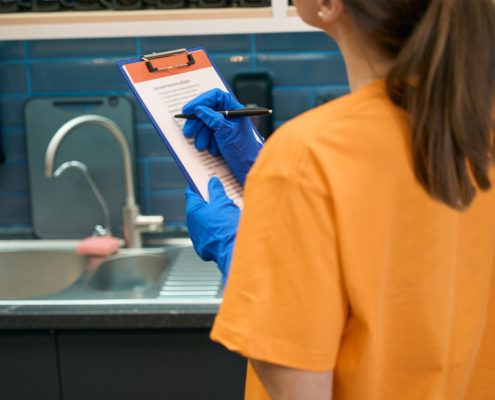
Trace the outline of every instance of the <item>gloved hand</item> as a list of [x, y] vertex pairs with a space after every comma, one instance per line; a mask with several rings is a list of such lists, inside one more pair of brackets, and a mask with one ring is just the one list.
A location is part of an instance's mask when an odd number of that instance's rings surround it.
[[184, 135], [189, 138], [195, 137], [195, 146], [200, 151], [209, 150], [212, 155], [222, 154], [230, 168], [239, 181], [244, 185], [246, 177], [263, 145], [255, 133], [253, 125], [249, 118], [227, 118], [213, 110], [228, 110], [244, 108], [244, 106], [235, 101], [230, 94], [218, 89], [214, 89], [204, 93], [184, 106], [182, 110], [183, 114], [196, 114], [199, 119], [186, 121], [183, 131]]
[[187, 205], [186, 212], [186, 222], [194, 248], [199, 256], [205, 261], [212, 261], [216, 262], [222, 274], [223, 282], [225, 285], [230, 266], [234, 243], [235, 239], [241, 211], [227, 195], [221, 182], [218, 178], [214, 177], [208, 182], [208, 187], [210, 198], [209, 204], [188, 185], [186, 192]]

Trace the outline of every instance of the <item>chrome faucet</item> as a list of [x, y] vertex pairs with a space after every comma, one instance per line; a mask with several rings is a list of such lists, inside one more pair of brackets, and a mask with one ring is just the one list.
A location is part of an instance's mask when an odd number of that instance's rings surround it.
[[141, 232], [159, 232], [163, 231], [163, 216], [144, 216], [140, 214], [139, 206], [136, 204], [135, 197], [131, 158], [128, 144], [122, 131], [112, 120], [98, 115], [84, 115], [73, 119], [64, 124], [55, 134], [51, 140], [48, 146], [45, 157], [45, 177], [52, 178], [53, 174], [55, 156], [59, 146], [68, 134], [76, 128], [86, 125], [99, 125], [109, 130], [116, 139], [119, 144], [122, 154], [123, 160], [126, 197], [123, 212], [124, 239], [127, 248], [138, 248], [142, 247], [142, 243]]
[[88, 182], [103, 210], [105, 219], [105, 229], [98, 224], [95, 228], [95, 232], [93, 236], [111, 235], [111, 226], [109, 209], [107, 204], [99, 189], [88, 170], [86, 165], [78, 161], [68, 161], [59, 166], [57, 170], [53, 173], [52, 177], [58, 177], [62, 175], [66, 170], [70, 168], [74, 168], [78, 169], [83, 172], [83, 174]]

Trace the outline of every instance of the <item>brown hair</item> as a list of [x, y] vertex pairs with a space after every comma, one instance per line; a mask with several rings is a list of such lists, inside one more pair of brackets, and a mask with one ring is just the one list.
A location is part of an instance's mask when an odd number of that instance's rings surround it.
[[456, 209], [466, 209], [477, 193], [472, 178], [481, 190], [490, 190], [489, 168], [495, 158], [495, 0], [342, 0], [348, 13], [355, 25], [381, 49], [384, 54], [394, 59], [394, 64], [387, 78], [387, 86], [390, 97], [396, 104], [411, 112], [411, 146], [415, 173], [420, 183], [434, 198]]

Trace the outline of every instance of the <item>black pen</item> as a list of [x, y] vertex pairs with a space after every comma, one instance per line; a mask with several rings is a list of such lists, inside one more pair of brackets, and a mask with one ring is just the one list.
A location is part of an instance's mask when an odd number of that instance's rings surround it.
[[[215, 111], [218, 113], [223, 114], [226, 118], [243, 117], [249, 117], [258, 116], [271, 115], [273, 111], [265, 108], [253, 107], [248, 108], [239, 109], [224, 111]], [[187, 119], [199, 119], [195, 114], [189, 115], [182, 114], [174, 115], [174, 118]]]

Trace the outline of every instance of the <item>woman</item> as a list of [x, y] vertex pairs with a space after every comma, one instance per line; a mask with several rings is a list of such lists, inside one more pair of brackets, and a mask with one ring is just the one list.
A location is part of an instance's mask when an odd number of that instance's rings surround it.
[[[224, 299], [211, 334], [212, 339], [249, 358], [246, 399], [350, 399], [384, 400], [467, 399], [495, 399], [495, 192], [489, 190], [493, 179], [495, 86], [495, 3], [491, 0], [293, 0], [302, 19], [326, 32], [336, 40], [344, 57], [352, 93], [306, 113], [281, 127], [264, 147], [246, 180], [244, 207], [237, 232], [240, 212], [226, 196], [218, 179], [210, 181], [210, 204], [188, 189], [188, 225], [196, 250], [204, 259], [217, 261], [225, 277], [230, 270]], [[218, 91], [205, 94], [185, 107], [184, 113], [196, 112], [201, 120], [187, 125], [184, 134], [196, 137], [197, 148], [222, 154], [242, 182], [259, 150], [246, 121], [227, 121], [212, 109], [239, 107], [229, 96]]]

